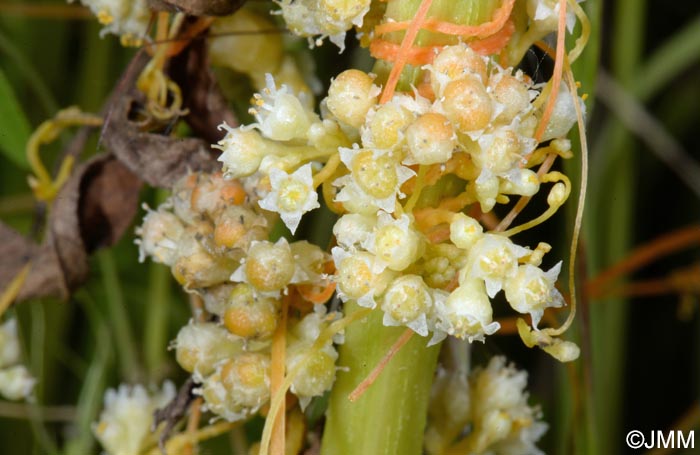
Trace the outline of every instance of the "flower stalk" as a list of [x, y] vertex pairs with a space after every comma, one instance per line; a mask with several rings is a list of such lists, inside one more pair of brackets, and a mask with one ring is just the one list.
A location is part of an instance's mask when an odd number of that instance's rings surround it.
[[[414, 335], [391, 360], [374, 383], [353, 403], [347, 398], [360, 382], [367, 377], [406, 328], [400, 327], [384, 327], [381, 313], [375, 311], [365, 318], [349, 326], [345, 332], [345, 342], [339, 350], [339, 360], [340, 370], [330, 396], [321, 454], [326, 455], [362, 453], [370, 453], [378, 455], [403, 454], [421, 454], [429, 397], [440, 346], [427, 347], [427, 339]], [[346, 304], [346, 314], [350, 315], [361, 308], [356, 304]]]

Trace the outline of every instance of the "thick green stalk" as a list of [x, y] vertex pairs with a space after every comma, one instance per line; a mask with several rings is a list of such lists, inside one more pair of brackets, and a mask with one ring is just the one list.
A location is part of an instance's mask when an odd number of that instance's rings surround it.
[[[348, 371], [338, 370], [336, 382], [331, 393], [321, 453], [327, 455], [371, 454], [376, 455], [417, 455], [421, 453], [430, 391], [439, 351], [439, 346], [426, 347], [427, 340], [415, 334], [387, 365], [379, 377], [356, 402], [350, 402], [348, 396], [356, 387], [374, 368], [406, 328], [389, 328], [382, 326], [382, 313], [374, 310], [367, 318], [351, 324], [345, 331], [345, 342], [340, 348], [339, 365]], [[359, 309], [356, 304], [346, 304], [347, 315]]]

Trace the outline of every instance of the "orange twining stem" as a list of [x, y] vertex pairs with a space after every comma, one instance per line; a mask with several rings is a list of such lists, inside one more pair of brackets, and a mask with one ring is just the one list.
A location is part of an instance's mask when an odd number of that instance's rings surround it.
[[[390, 62], [396, 62], [401, 47], [394, 43], [376, 37], [370, 44], [370, 53], [372, 57]], [[406, 50], [406, 63], [415, 66], [427, 64], [431, 62], [439, 48], [438, 46], [415, 46]]]
[[429, 9], [433, 0], [423, 0], [419, 6], [415, 16], [407, 30], [388, 78], [386, 86], [379, 100], [381, 105], [392, 99], [393, 95], [401, 73], [407, 62], [408, 55], [408, 51], [412, 46], [420, 28], [425, 20]]
[[510, 20], [505, 23], [503, 27], [494, 34], [486, 38], [470, 42], [469, 45], [475, 52], [481, 55], [491, 55], [499, 53], [508, 43], [515, 30], [514, 21]]
[[[465, 37], [485, 38], [496, 33], [503, 28], [511, 14], [515, 0], [505, 0], [499, 9], [497, 9], [491, 21], [479, 25], [469, 26], [456, 24], [440, 20], [436, 18], [429, 18], [424, 21], [420, 28], [433, 32]], [[384, 34], [408, 29], [415, 22], [415, 18], [413, 21], [388, 22], [375, 26], [374, 33], [379, 36]]]
[[[271, 351], [270, 397], [274, 396], [281, 387], [285, 378], [285, 372], [287, 315], [289, 304], [289, 297], [282, 299], [282, 309], [279, 324], [273, 335]], [[271, 453], [276, 454], [285, 454], [285, 425], [286, 403], [283, 399], [279, 413], [275, 416], [271, 416], [275, 419], [273, 426], [270, 444]]]
[[685, 248], [693, 244], [700, 244], [700, 226], [689, 226], [664, 235], [647, 244], [637, 248], [627, 257], [601, 273], [593, 279], [587, 282], [585, 288], [586, 293], [590, 296], [598, 296], [605, 293], [605, 289], [612, 281], [621, 276], [629, 274], [638, 269], [665, 255], [667, 255]]
[[348, 397], [349, 401], [353, 402], [360, 398], [365, 391], [373, 384], [390, 361], [411, 338], [414, 332], [408, 327], [399, 337], [395, 343], [391, 346], [385, 355], [378, 364], [362, 382], [356, 387], [354, 391], [350, 393]]
[[[541, 119], [535, 132], [534, 137], [539, 143], [548, 124], [554, 109], [555, 103], [558, 96], [563, 73], [565, 44], [566, 22], [567, 3], [566, 0], [559, 0], [559, 12], [555, 64], [553, 71], [552, 84], [550, 95]], [[525, 157], [526, 161], [529, 156]]]
[[[499, 53], [507, 44], [515, 30], [514, 22], [508, 20], [503, 27], [494, 34], [482, 40], [471, 41], [469, 45], [474, 51], [481, 55], [490, 55]], [[423, 65], [431, 63], [439, 51], [444, 46], [413, 46], [405, 52], [407, 52], [406, 63], [415, 66]], [[398, 57], [400, 49], [399, 45], [380, 38], [375, 38], [370, 44], [370, 54], [375, 58], [391, 62], [395, 62]]]

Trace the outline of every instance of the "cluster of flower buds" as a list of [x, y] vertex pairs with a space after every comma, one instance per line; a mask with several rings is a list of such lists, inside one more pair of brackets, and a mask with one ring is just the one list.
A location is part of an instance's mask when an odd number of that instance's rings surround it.
[[17, 320], [13, 318], [5, 321], [0, 327], [0, 395], [10, 400], [16, 400], [25, 399], [29, 397], [36, 383], [36, 380], [25, 366], [20, 363], [21, 352], [17, 328]]
[[143, 451], [156, 445], [161, 430], [152, 431], [154, 413], [157, 409], [162, 408], [174, 398], [176, 393], [174, 385], [167, 380], [163, 385], [161, 390], [156, 390], [151, 393], [142, 385], [131, 386], [124, 384], [120, 385], [118, 389], [108, 389], [104, 398], [104, 406], [98, 422], [94, 423], [92, 429], [95, 436], [105, 450], [108, 455], [130, 455], [143, 453]]
[[208, 409], [230, 421], [246, 418], [259, 410], [270, 398], [271, 342], [281, 320], [283, 299], [287, 298], [301, 308], [300, 318], [291, 318], [286, 329], [288, 355], [286, 369], [291, 370], [309, 351], [311, 358], [305, 359], [290, 389], [304, 405], [330, 388], [335, 378], [337, 352], [331, 342], [310, 350], [320, 334], [338, 314], [326, 315], [325, 307], [314, 303], [326, 303], [333, 285], [326, 274], [331, 257], [318, 247], [305, 241], [290, 242], [282, 238], [275, 242], [268, 241], [274, 214], [262, 210], [267, 199], [259, 199], [255, 192], [247, 193], [244, 188], [252, 183], [248, 181], [226, 180], [219, 174], [192, 173], [175, 184], [171, 198], [154, 211], [149, 209], [138, 232], [141, 255], [170, 266], [175, 277], [187, 290], [201, 296], [205, 310], [211, 317], [191, 322], [181, 329], [174, 343], [177, 361], [202, 386], [197, 390], [204, 398]]
[[513, 365], [507, 365], [505, 357], [493, 357], [485, 368], [475, 368], [468, 377], [439, 371], [431, 397], [431, 423], [427, 430], [426, 437], [427, 445], [436, 449], [450, 445], [455, 435], [446, 430], [456, 424], [459, 431], [468, 426], [469, 431], [465, 438], [459, 442], [460, 452], [478, 455], [487, 454], [517, 455], [524, 454], [542, 454], [535, 444], [547, 430], [547, 424], [541, 421], [541, 413], [538, 407], [528, 406], [528, 395], [526, 391], [527, 373], [516, 369]]
[[[344, 301], [353, 300], [368, 308], [381, 307], [386, 325], [403, 325], [426, 337], [432, 331], [432, 344], [450, 335], [469, 340], [482, 340], [500, 328], [492, 319], [491, 299], [502, 290], [514, 311], [530, 315], [535, 330], [546, 308], [563, 306], [564, 300], [555, 287], [560, 263], [546, 271], [539, 267], [550, 246], [541, 242], [534, 250], [514, 244], [506, 232], [486, 232], [478, 220], [461, 210], [478, 202], [476, 213], [489, 213], [496, 204], [508, 203], [510, 195], [533, 197], [544, 183], [553, 183], [547, 198], [550, 215], [565, 202], [570, 192], [570, 181], [557, 171], [540, 176], [531, 168], [541, 163], [548, 152], [570, 157], [570, 143], [563, 138], [576, 121], [576, 102], [566, 90], [559, 93], [551, 118], [541, 137], [535, 140], [535, 131], [542, 116], [543, 102], [539, 88], [518, 70], [506, 69], [461, 44], [444, 48], [426, 68], [431, 96], [397, 94], [386, 103], [379, 103], [380, 90], [372, 75], [356, 70], [345, 71], [332, 81], [327, 98], [321, 102], [322, 118], [308, 109], [285, 85], [278, 89], [270, 76], [265, 90], [254, 98], [253, 112], [258, 123], [245, 127], [229, 128], [219, 145], [225, 173], [231, 177], [248, 177], [255, 181], [262, 209], [278, 213], [293, 233], [303, 214], [318, 206], [315, 188], [323, 183], [327, 204], [343, 213], [333, 229], [338, 246], [332, 249], [338, 296]], [[460, 180], [461, 192], [452, 200], [460, 202], [457, 209], [419, 204], [421, 191], [439, 189], [448, 173]], [[318, 171], [324, 161], [327, 167], [335, 160], [340, 162], [333, 172]], [[537, 148], [541, 141], [549, 141], [548, 146]], [[330, 201], [325, 186], [331, 186]]]

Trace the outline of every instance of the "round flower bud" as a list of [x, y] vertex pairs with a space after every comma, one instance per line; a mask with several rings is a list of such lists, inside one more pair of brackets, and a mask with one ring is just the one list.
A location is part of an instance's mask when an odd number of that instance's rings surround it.
[[425, 337], [428, 333], [428, 329], [426, 321], [426, 316], [431, 311], [432, 303], [432, 299], [428, 287], [420, 276], [414, 275], [405, 275], [400, 277], [390, 284], [383, 297], [382, 309], [392, 320], [399, 324], [408, 326], [421, 335]]
[[209, 410], [229, 421], [237, 421], [257, 411], [263, 404], [269, 400], [270, 374], [270, 356], [260, 353], [242, 353], [242, 354], [219, 365], [214, 373], [205, 379], [201, 391], [203, 397]]
[[502, 105], [503, 109], [496, 118], [496, 121], [505, 124], [510, 124], [517, 115], [528, 110], [530, 106], [530, 97], [527, 84], [512, 75], [504, 73], [500, 73], [493, 77], [491, 83], [492, 89], [492, 93], [494, 100]]
[[371, 196], [380, 199], [388, 197], [395, 193], [399, 180], [397, 169], [397, 163], [388, 153], [375, 157], [371, 150], [364, 150], [357, 154], [352, 162], [351, 172], [361, 189]]
[[214, 226], [213, 239], [216, 246], [231, 249], [237, 249], [248, 250], [251, 241], [267, 239], [269, 232], [268, 223], [264, 216], [260, 215], [247, 206], [235, 206], [230, 206], [219, 212], [218, 216], [214, 220]]
[[415, 262], [419, 255], [421, 244], [419, 235], [410, 225], [410, 221], [407, 215], [403, 215], [399, 220], [394, 220], [391, 216], [380, 211], [380, 223], [374, 235], [373, 250], [379, 260], [384, 261], [391, 270], [400, 271], [405, 269]]
[[543, 350], [548, 353], [561, 362], [568, 362], [576, 360], [580, 355], [580, 348], [575, 343], [559, 339], [553, 339], [553, 343], [551, 345], [542, 347]]
[[550, 206], [557, 207], [561, 206], [566, 200], [568, 196], [567, 187], [562, 183], [558, 181], [551, 189], [549, 195], [548, 193], [547, 201]]
[[373, 84], [373, 78], [364, 72], [357, 70], [351, 69], [343, 72], [334, 79], [331, 83], [326, 101], [329, 109], [335, 117], [348, 124], [358, 129], [364, 122], [368, 112], [377, 102], [377, 97], [380, 92], [379, 88]]
[[358, 299], [372, 291], [372, 285], [376, 278], [375, 274], [372, 273], [371, 266], [373, 258], [370, 253], [360, 252], [355, 254], [346, 256], [340, 263], [336, 263], [338, 284], [340, 288], [349, 298]]
[[389, 270], [381, 271], [382, 267], [376, 261], [374, 256], [367, 252], [359, 252], [349, 253], [336, 246], [332, 251], [334, 261], [337, 269], [335, 278], [338, 285], [338, 295], [344, 302], [350, 299], [357, 300], [358, 304], [365, 307], [373, 308], [377, 305], [373, 297], [382, 294], [393, 277]]
[[214, 217], [219, 211], [230, 205], [241, 205], [245, 200], [246, 195], [242, 186], [238, 181], [224, 179], [220, 173], [214, 174], [201, 174], [194, 174], [198, 177], [196, 183], [192, 189], [190, 197], [190, 206], [191, 210]]
[[370, 143], [376, 147], [382, 149], [391, 149], [395, 147], [400, 143], [402, 132], [410, 123], [415, 118], [410, 112], [397, 104], [390, 102], [379, 106], [369, 122], [369, 137], [363, 136], [363, 143], [368, 144]]
[[456, 135], [450, 123], [446, 117], [438, 113], [427, 113], [420, 117], [406, 129], [406, 137], [409, 148], [411, 162], [425, 165], [445, 162], [451, 158], [453, 151], [456, 146]]
[[524, 196], [532, 196], [538, 192], [540, 185], [540, 181], [537, 173], [529, 169], [518, 169], [518, 170], [508, 175], [507, 178], [500, 180], [499, 192], [506, 194], [512, 194]]
[[242, 340], [234, 338], [222, 327], [214, 323], [195, 323], [191, 321], [188, 325], [183, 326], [180, 330], [174, 343], [176, 350], [176, 360], [183, 369], [190, 373], [195, 373], [202, 376], [208, 376], [214, 369], [216, 364], [239, 353], [243, 346]]
[[201, 236], [195, 232], [189, 232], [185, 234], [179, 244], [179, 256], [171, 268], [172, 274], [178, 282], [189, 289], [207, 287], [223, 283], [228, 279], [235, 264], [235, 257], [228, 257], [214, 256], [204, 249], [196, 238]]
[[484, 84], [487, 80], [487, 64], [485, 58], [477, 54], [468, 46], [464, 44], [445, 47], [436, 57], [432, 63], [431, 72], [431, 83], [434, 93], [441, 94], [446, 85], [451, 81], [460, 79], [466, 75], [474, 75]]
[[483, 84], [476, 76], [468, 75], [462, 79], [450, 82], [445, 88], [443, 106], [448, 119], [462, 132], [470, 132], [484, 129], [489, 123], [493, 110], [492, 101]]
[[245, 272], [248, 282], [254, 286], [257, 290], [265, 292], [278, 291], [287, 286], [293, 278], [295, 270], [295, 262], [291, 250], [287, 241], [282, 238], [278, 242], [274, 243], [266, 241], [253, 243], [248, 252], [248, 256], [245, 265]]
[[290, 346], [291, 353], [287, 358], [286, 365], [287, 371], [292, 371], [301, 360], [308, 356], [302, 368], [302, 371], [296, 375], [290, 388], [292, 392], [301, 398], [308, 398], [321, 395], [326, 391], [330, 389], [335, 379], [336, 371], [335, 362], [337, 355], [334, 349], [330, 346], [324, 349], [315, 349], [309, 350], [309, 346], [304, 343], [306, 349], [295, 349], [294, 345]]
[[468, 250], [483, 235], [483, 228], [478, 221], [462, 213], [458, 213], [454, 215], [450, 224], [450, 239], [457, 247]]
[[254, 288], [245, 282], [235, 286], [231, 294], [223, 316], [223, 321], [226, 328], [233, 334], [245, 339], [255, 339], [262, 340], [269, 339], [273, 334], [278, 324], [279, 308], [278, 302], [274, 299], [256, 295]]

